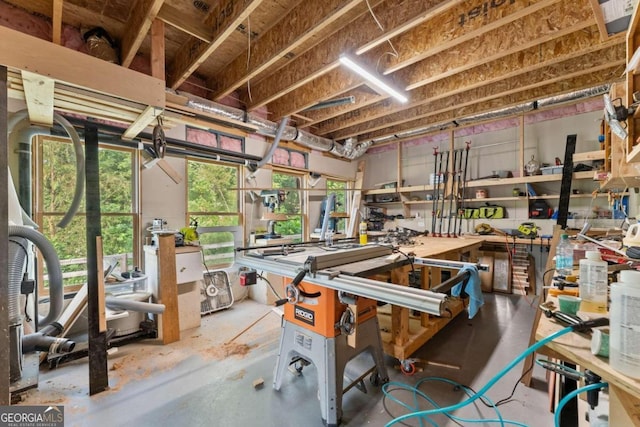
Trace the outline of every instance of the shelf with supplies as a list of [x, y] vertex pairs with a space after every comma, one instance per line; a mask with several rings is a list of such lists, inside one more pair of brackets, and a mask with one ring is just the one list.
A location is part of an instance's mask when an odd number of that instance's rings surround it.
[[[502, 185], [512, 185], [533, 183], [554, 182], [558, 182], [562, 180], [562, 173], [558, 174], [536, 175], [520, 177], [506, 178], [496, 178], [482, 179], [470, 181], [466, 184], [467, 188]], [[595, 173], [596, 171], [573, 172], [573, 179], [594, 179]]]

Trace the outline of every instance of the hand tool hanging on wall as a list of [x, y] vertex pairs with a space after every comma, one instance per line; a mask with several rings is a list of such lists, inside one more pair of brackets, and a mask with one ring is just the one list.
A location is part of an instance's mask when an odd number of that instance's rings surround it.
[[[439, 228], [437, 237], [442, 237], [442, 231], [444, 216], [444, 212], [446, 196], [446, 186], [447, 180], [442, 179], [444, 180], [443, 185], [441, 209], [439, 211], [440, 222], [439, 223]], [[448, 170], [449, 155], [449, 151], [447, 151], [446, 154], [446, 159], [444, 163]], [[443, 177], [447, 175], [445, 174], [444, 173]]]
[[435, 233], [436, 219], [436, 213], [437, 187], [439, 179], [438, 170], [438, 151], [437, 147], [433, 147], [434, 153], [434, 171], [433, 176], [434, 178], [432, 182], [433, 189], [432, 200], [432, 220], [431, 233], [432, 237]]
[[465, 155], [464, 166], [462, 174], [462, 197], [461, 204], [458, 210], [459, 223], [458, 228], [458, 235], [461, 235], [462, 223], [462, 218], [465, 206], [465, 198], [467, 182], [467, 173], [468, 159], [470, 148], [471, 142], [467, 140], [465, 150]]
[[455, 205], [454, 209], [455, 215], [453, 225], [452, 237], [457, 237], [458, 235], [456, 231], [458, 228], [458, 223], [460, 215], [460, 193], [462, 186], [462, 181], [461, 183], [462, 175], [463, 153], [463, 149], [459, 149], [458, 163], [455, 165], [456, 183], [454, 192], [455, 200]]
[[[441, 192], [440, 187], [443, 181], [442, 170], [442, 165], [444, 157], [444, 152], [440, 152], [440, 156], [438, 170], [435, 183], [436, 187], [435, 188], [435, 193], [433, 203], [433, 207], [435, 219], [435, 226], [437, 227], [438, 223], [438, 219], [441, 212], [439, 208]], [[438, 236], [434, 227], [433, 236]]]
[[451, 170], [451, 178], [449, 200], [449, 205], [447, 219], [447, 237], [451, 237], [451, 223], [453, 207], [453, 202], [456, 195], [455, 193], [456, 189], [456, 183], [457, 169], [456, 171], [457, 163], [457, 157], [458, 151], [453, 149], [453, 158]]

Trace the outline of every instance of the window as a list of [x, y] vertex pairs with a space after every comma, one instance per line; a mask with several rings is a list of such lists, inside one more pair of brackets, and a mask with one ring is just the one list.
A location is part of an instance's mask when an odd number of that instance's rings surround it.
[[[71, 183], [75, 183], [75, 156], [72, 144], [68, 139], [45, 136], [38, 136], [36, 144], [36, 220], [41, 227], [40, 231], [51, 241], [60, 259], [65, 291], [74, 291], [87, 281], [86, 236], [86, 209], [84, 200], [70, 224], [65, 229], [57, 226], [71, 203], [74, 189]], [[134, 150], [101, 145], [99, 153], [100, 171], [100, 190], [103, 251], [105, 259], [113, 261], [117, 260], [121, 271], [131, 270], [139, 262], [133, 250], [138, 234], [135, 189], [137, 185], [136, 165], [137, 157]], [[48, 287], [47, 275], [40, 282], [40, 292], [46, 295]]]
[[333, 230], [337, 233], [345, 233], [346, 229], [346, 223], [345, 218], [348, 207], [347, 200], [347, 182], [342, 180], [326, 179], [327, 196], [334, 194], [335, 196], [335, 205], [331, 211], [338, 215], [343, 213], [344, 217], [335, 217], [330, 219], [329, 229]]
[[301, 184], [302, 175], [280, 171], [274, 171], [272, 174], [272, 187], [275, 189], [283, 189], [285, 192], [285, 198], [284, 202], [280, 204], [276, 210], [276, 213], [283, 213], [287, 215], [287, 220], [277, 222], [275, 232], [285, 238], [290, 238], [297, 242], [303, 241], [303, 210]]
[[207, 227], [209, 232], [201, 234], [199, 238], [203, 251], [205, 265], [209, 268], [221, 267], [232, 263], [234, 258], [234, 236], [229, 227], [239, 226], [241, 219], [238, 191], [240, 170], [238, 166], [232, 166], [200, 160], [187, 159], [187, 215], [190, 221], [196, 220], [200, 227]]

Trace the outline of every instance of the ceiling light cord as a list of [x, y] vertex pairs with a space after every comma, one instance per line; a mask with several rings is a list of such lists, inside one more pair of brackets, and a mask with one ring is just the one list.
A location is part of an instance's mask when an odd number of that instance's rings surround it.
[[[385, 55], [390, 55], [396, 58], [400, 57], [398, 52], [392, 43], [390, 39], [386, 39], [391, 48], [393, 52], [386, 52], [381, 55], [378, 59], [376, 65], [376, 71], [379, 71], [379, 67], [380, 61]], [[365, 0], [369, 11], [372, 17], [382, 32], [385, 31], [383, 26], [378, 19], [373, 10], [369, 2], [369, 0]]]

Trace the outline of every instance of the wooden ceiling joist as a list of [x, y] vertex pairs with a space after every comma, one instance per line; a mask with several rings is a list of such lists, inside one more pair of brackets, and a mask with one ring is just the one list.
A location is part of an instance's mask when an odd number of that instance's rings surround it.
[[522, 104], [565, 93], [593, 87], [604, 81], [613, 81], [620, 78], [620, 66], [614, 66], [605, 69], [556, 82], [501, 97], [494, 98], [480, 103], [469, 102], [476, 96], [478, 100], [485, 93], [487, 89], [478, 88], [455, 95], [449, 102], [449, 111], [437, 113], [426, 113], [421, 117], [416, 117], [412, 120], [404, 123], [368, 133], [361, 134], [358, 140], [362, 141], [396, 135], [434, 123], [441, 123], [452, 118], [457, 119], [498, 110]]
[[63, 0], [53, 0], [52, 9], [52, 42], [59, 45], [61, 44], [62, 24], [63, 4]]
[[361, 3], [361, 0], [325, 0], [320, 2], [304, 1], [300, 3], [274, 27], [252, 43], [250, 52], [245, 51], [220, 73], [209, 79], [208, 85], [213, 91], [212, 99], [218, 99], [227, 95], [272, 65], [287, 54], [300, 46], [329, 25], [343, 14]]
[[157, 18], [170, 25], [206, 43], [211, 43], [213, 39], [212, 29], [201, 22], [193, 19], [179, 9], [169, 4], [163, 4], [157, 16]]
[[[393, 40], [398, 55], [388, 55], [384, 74], [392, 73], [437, 53], [473, 39], [483, 34], [499, 28], [511, 22], [518, 21], [527, 16], [547, 7], [559, 2], [560, 0], [514, 0], [500, 2], [488, 3], [486, 15], [475, 18], [468, 18], [470, 5], [466, 3], [448, 11], [404, 33]], [[587, 0], [578, 0], [572, 3], [584, 2]], [[493, 3], [498, 6], [490, 7]], [[433, 28], [440, 28], [434, 32]], [[578, 8], [578, 4], [574, 7]]]
[[124, 67], [129, 67], [149, 31], [152, 23], [163, 4], [165, 0], [137, 0], [131, 13], [131, 17], [126, 26], [127, 29], [122, 42], [122, 57], [121, 62]]
[[[585, 55], [577, 61], [571, 60], [534, 70], [508, 78], [495, 79], [489, 84], [480, 84], [483, 75], [469, 76], [469, 80], [475, 78], [476, 83], [464, 88], [456, 86], [465, 80], [463, 76], [452, 76], [451, 87], [442, 87], [443, 95], [431, 102], [421, 104], [413, 108], [405, 110], [376, 119], [374, 123], [369, 121], [330, 135], [334, 138], [340, 139], [393, 126], [439, 112], [451, 109], [452, 104], [459, 107], [477, 103], [482, 104], [488, 102], [493, 99], [545, 86], [552, 82], [562, 81], [601, 70], [624, 66], [624, 49], [621, 44], [612, 49], [605, 49]], [[449, 83], [445, 81], [438, 82], [438, 86]], [[473, 94], [473, 98], [462, 98]]]
[[[497, 17], [492, 25], [470, 27], [459, 39], [449, 35], [460, 25], [449, 16], [448, 27], [440, 26], [448, 30], [440, 33], [431, 31], [431, 36], [423, 35], [430, 43], [427, 45], [414, 39], [411, 49], [416, 52], [425, 49], [425, 54], [433, 55], [415, 64], [394, 73], [396, 81], [404, 82], [407, 89], [414, 89], [427, 81], [431, 68], [435, 67], [446, 68], [439, 71], [438, 77], [442, 78], [479, 63], [496, 59], [502, 56], [541, 42], [553, 36], [560, 36], [565, 32], [575, 31], [575, 26], [587, 26], [594, 23], [590, 8], [586, 7], [581, 11], [573, 11], [569, 18], [558, 13], [571, 6], [546, 0], [535, 5], [550, 6], [542, 10], [538, 7], [519, 8], [515, 13], [504, 18]], [[299, 96], [286, 98], [292, 106], [280, 106], [281, 110], [273, 110], [274, 116], [284, 111], [295, 111], [295, 106], [304, 105], [313, 97], [312, 93], [324, 90], [327, 96], [332, 96], [337, 92], [343, 91], [349, 83], [334, 82], [331, 78], [331, 86], [323, 88], [318, 80], [313, 82], [314, 90], [307, 90], [308, 95], [303, 91]], [[504, 38], [506, 27], [512, 27], [520, 34]], [[532, 22], [532, 29], [524, 34], [521, 29]], [[370, 63], [375, 61], [375, 56], [371, 53], [366, 55]], [[454, 68], [451, 63], [464, 63], [460, 68]], [[439, 21], [441, 16], [425, 23], [435, 25], [434, 21]], [[405, 40], [406, 44], [411, 44], [411, 40]], [[543, 25], [535, 24], [543, 21]], [[514, 16], [520, 20], [514, 21]], [[500, 45], [500, 50], [494, 47]], [[525, 12], [532, 13], [527, 16]]]
[[123, 139], [133, 139], [148, 126], [154, 122], [164, 111], [148, 105], [145, 109], [127, 129], [122, 136]]
[[602, 9], [600, 5], [600, 1], [596, 0], [589, 0], [595, 19], [597, 23], [599, 32], [601, 37], [601, 41], [606, 40], [609, 36], [606, 26]]
[[251, 100], [246, 93], [241, 97], [250, 111], [268, 103], [311, 81], [317, 77], [333, 69], [337, 66], [340, 55], [346, 52], [352, 52], [361, 48], [372, 40], [386, 40], [395, 35], [398, 27], [406, 28], [408, 22], [416, 24], [415, 17], [425, 13], [443, 3], [442, 8], [449, 7], [458, 2], [442, 2], [438, 0], [407, 0], [401, 3], [394, 0], [387, 0], [373, 9], [377, 20], [381, 22], [385, 31], [381, 31], [373, 17], [368, 13], [362, 15], [347, 26], [328, 37], [320, 44], [292, 60], [288, 66], [277, 73], [265, 78], [251, 86]]
[[[589, 43], [600, 38], [594, 25], [591, 31], [578, 31], [502, 57], [501, 53], [485, 59], [492, 62], [466, 63], [464, 59], [475, 52], [476, 45], [464, 46], [447, 56], [451, 60], [449, 64], [435, 62], [429, 68], [432, 73], [429, 84], [416, 88], [410, 92], [410, 100], [408, 104], [391, 106], [386, 103], [377, 103], [361, 109], [358, 116], [352, 118], [340, 117], [328, 122], [317, 124], [316, 133], [323, 135], [334, 133], [344, 135], [338, 130], [362, 124], [351, 131], [367, 127], [365, 123], [373, 120], [466, 90], [518, 75], [538, 70], [563, 61], [581, 61], [581, 56], [592, 52], [616, 47], [615, 54], [616, 60], [622, 59], [624, 54], [624, 41], [622, 37], [617, 37], [602, 45]], [[450, 71], [445, 70], [450, 66]]]
[[212, 42], [208, 44], [199, 39], [192, 38], [178, 51], [170, 69], [171, 74], [168, 79], [168, 86], [174, 89], [178, 88], [236, 29], [260, 4], [264, 0], [248, 0], [241, 2], [234, 0], [222, 0], [212, 8], [204, 24], [213, 27]]

